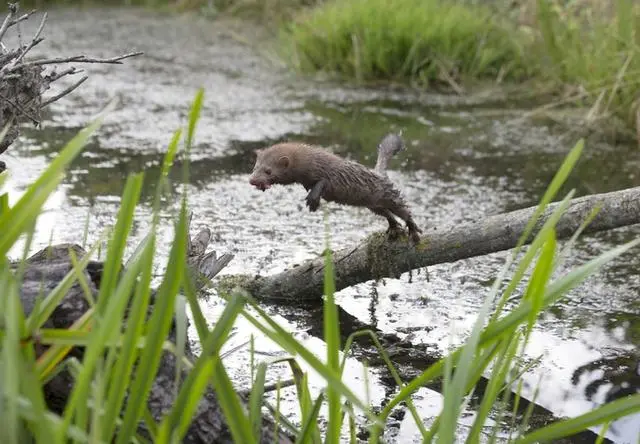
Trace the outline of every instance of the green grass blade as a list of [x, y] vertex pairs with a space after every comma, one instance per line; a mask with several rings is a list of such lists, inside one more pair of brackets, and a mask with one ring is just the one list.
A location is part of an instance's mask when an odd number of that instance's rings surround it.
[[527, 337], [532, 329], [537, 318], [543, 306], [545, 290], [551, 276], [553, 269], [556, 244], [555, 231], [550, 229], [542, 249], [538, 263], [532, 275], [524, 297], [526, 299], [530, 300], [532, 305], [532, 309], [530, 313], [527, 333]]
[[[604, 265], [640, 243], [640, 239], [637, 239], [607, 252], [590, 261], [548, 286], [544, 301], [543, 309], [556, 302], [572, 288], [577, 285]], [[527, 320], [532, 307], [530, 301], [524, 301], [517, 308], [503, 318], [487, 325], [480, 337], [479, 346], [486, 346], [496, 341], [496, 338], [501, 338], [505, 331], [510, 331]], [[424, 372], [405, 385], [387, 404], [379, 415], [380, 420], [385, 420], [393, 408], [425, 384], [442, 375], [444, 361], [440, 360]], [[457, 359], [462, 349], [460, 347], [450, 355], [453, 359]]]
[[24, 361], [20, 350], [21, 322], [24, 318], [16, 286], [14, 280], [9, 276], [10, 272], [6, 262], [3, 266], [4, 270], [5, 298], [3, 319], [5, 335], [2, 342], [2, 389], [5, 400], [3, 403], [2, 420], [5, 424], [5, 428], [3, 432], [3, 442], [18, 444], [21, 440], [21, 435], [18, 407], [16, 402], [19, 394], [20, 382], [20, 376], [18, 372], [18, 365]]
[[[476, 321], [469, 337], [462, 348], [458, 364], [450, 384], [445, 384], [443, 394], [444, 400], [444, 404], [442, 409], [440, 431], [438, 434], [438, 443], [448, 443], [454, 441], [458, 418], [463, 400], [467, 392], [466, 388], [469, 384], [470, 379], [472, 375], [473, 361], [476, 354], [479, 349], [480, 340], [484, 322], [489, 316], [489, 310], [493, 299], [490, 293], [486, 298], [478, 313]], [[453, 366], [453, 360], [450, 356], [445, 359], [445, 368], [449, 365]], [[445, 375], [449, 374], [449, 370], [446, 368]]]
[[[84, 147], [91, 135], [100, 127], [104, 114], [87, 127], [81, 131], [73, 138], [67, 144], [51, 162], [47, 168], [40, 176], [28, 189], [17, 203], [7, 212], [0, 215], [0, 226], [4, 228], [0, 234], [0, 257], [4, 257], [15, 243], [20, 235], [27, 229], [32, 226], [39, 215], [42, 207], [51, 193], [61, 181], [64, 175], [64, 171]], [[113, 107], [109, 105], [105, 113]]]
[[[551, 214], [542, 226], [538, 233], [531, 243], [528, 250], [518, 264], [511, 280], [504, 291], [502, 296], [496, 305], [496, 309], [491, 317], [491, 321], [495, 321], [500, 315], [504, 306], [513, 292], [517, 287], [518, 283], [522, 280], [526, 272], [543, 245], [549, 231], [554, 229], [562, 216], [570, 206], [570, 202], [574, 194], [573, 189], [565, 197]], [[496, 292], [498, 287], [494, 285], [491, 290]]]
[[[330, 237], [328, 219], [325, 211], [325, 233], [326, 240], [324, 278], [324, 302], [323, 309], [324, 337], [326, 345], [327, 355], [327, 364], [330, 369], [338, 375], [342, 375], [339, 356], [340, 348], [340, 338], [338, 313], [334, 298], [335, 288], [332, 253], [330, 249]], [[328, 416], [328, 425], [326, 431], [326, 443], [335, 444], [339, 442], [342, 421], [340, 393], [329, 385], [326, 386], [329, 415]]]
[[190, 110], [188, 128], [186, 136], [184, 156], [182, 173], [183, 175], [182, 179], [185, 198], [186, 196], [186, 188], [189, 183], [189, 160], [195, 132], [196, 125], [199, 119], [201, 111], [204, 95], [204, 89], [200, 88], [196, 94], [195, 98]]
[[[580, 157], [584, 147], [584, 140], [581, 138], [567, 155], [545, 192], [537, 208], [527, 224], [519, 240], [502, 270], [499, 276], [495, 281], [491, 291], [495, 293], [502, 283], [503, 277], [524, 244], [531, 234], [538, 220], [549, 204], [555, 197], [573, 169]], [[497, 319], [504, 305], [510, 296], [516, 285], [520, 280], [536, 252], [538, 245], [536, 245], [544, 236], [544, 230], [555, 227], [557, 221], [568, 205], [568, 201], [574, 192], [570, 192], [559, 206], [547, 220], [530, 246], [525, 256], [521, 261], [515, 273], [511, 283], [504, 292], [502, 297], [498, 303], [491, 320]]]
[[139, 349], [135, 346], [142, 337], [151, 293], [150, 288], [153, 270], [153, 260], [155, 251], [155, 233], [152, 232], [141, 245], [142, 249], [141, 253], [128, 267], [138, 262], [141, 269], [140, 277], [128, 316], [127, 324], [123, 339], [123, 346], [120, 351], [110, 384], [106, 407], [105, 415], [103, 420], [104, 428], [103, 440], [107, 441], [113, 434], [115, 430], [117, 417], [121, 410], [133, 369], [134, 363], [139, 354]]
[[128, 443], [135, 431], [138, 422], [143, 412], [150, 388], [163, 351], [163, 343], [168, 334], [173, 318], [173, 306], [184, 277], [184, 260], [186, 256], [186, 211], [183, 205], [176, 228], [176, 233], [167, 263], [169, 264], [163, 280], [157, 293], [153, 312], [148, 322], [145, 347], [141, 355], [134, 380], [130, 388], [130, 393], [122, 424], [116, 440], [116, 444]]
[[325, 365], [310, 351], [301, 344], [288, 332], [267, 315], [261, 307], [251, 298], [247, 296], [251, 308], [257, 311], [260, 316], [268, 325], [268, 327], [264, 325], [244, 309], [242, 315], [246, 319], [266, 336], [290, 353], [299, 355], [335, 389], [339, 390], [341, 394], [356, 407], [362, 410], [370, 421], [377, 423], [378, 419], [358, 397], [345, 385], [340, 376]]
[[[168, 438], [168, 434], [171, 433], [171, 438], [181, 440], [190, 423], [199, 401], [205, 390], [208, 376], [215, 370], [214, 378], [221, 377], [217, 373], [217, 362], [220, 358], [219, 354], [244, 304], [244, 298], [234, 296], [228, 304], [220, 317], [216, 322], [215, 326], [202, 345], [202, 353], [182, 384], [180, 391], [160, 431], [159, 439]], [[224, 401], [219, 399], [220, 404]]]
[[225, 416], [226, 421], [229, 426], [234, 442], [247, 444], [259, 442], [254, 439], [251, 424], [243, 409], [238, 396], [224, 367], [218, 358], [215, 362], [215, 374], [213, 378], [213, 384], [223, 411]]
[[188, 152], [192, 146], [195, 132], [195, 129], [200, 117], [202, 106], [204, 98], [204, 89], [200, 88], [197, 92], [192, 105], [189, 116], [188, 128], [186, 141], [187, 147]]
[[[7, 214], [10, 208], [9, 203], [9, 197], [8, 193], [4, 193], [0, 195], [0, 218], [3, 214]], [[0, 179], [4, 176], [0, 175]], [[1, 187], [2, 183], [0, 180], [0, 185]]]
[[102, 237], [87, 251], [87, 253], [78, 263], [77, 267], [70, 271], [65, 276], [47, 296], [34, 309], [26, 321], [27, 332], [32, 333], [37, 329], [41, 328], [57, 307], [76, 281], [78, 273], [85, 269], [90, 261], [93, 254], [99, 247]]
[[516, 333], [516, 337], [507, 337], [502, 340], [499, 346], [498, 355], [491, 376], [488, 380], [488, 384], [483, 396], [481, 405], [476, 411], [476, 416], [473, 425], [467, 437], [467, 442], [480, 442], [480, 435], [491, 410], [494, 406], [500, 392], [504, 386], [505, 380], [518, 347], [520, 337]]
[[34, 362], [32, 359], [31, 362], [16, 362], [22, 381], [22, 389], [25, 396], [30, 402], [34, 419], [31, 423], [34, 434], [37, 442], [47, 442], [54, 434], [53, 430], [50, 423], [46, 418], [47, 408], [44, 397], [42, 386], [35, 372]]
[[139, 173], [128, 178], [127, 184], [121, 201], [116, 223], [112, 237], [109, 243], [107, 255], [104, 264], [104, 269], [101, 276], [97, 308], [97, 316], [102, 316], [110, 299], [113, 290], [117, 284], [121, 267], [123, 262], [123, 255], [132, 225], [136, 206], [138, 201], [143, 181], [144, 173]]
[[253, 434], [256, 440], [259, 441], [261, 436], [262, 420], [262, 406], [267, 365], [263, 362], [260, 362], [257, 367], [255, 378], [252, 388], [249, 402], [250, 408], [250, 418], [253, 428]]
[[571, 435], [591, 427], [602, 424], [629, 415], [640, 412], [640, 394], [634, 394], [611, 402], [589, 412], [574, 418], [561, 421], [541, 428], [534, 431], [515, 441], [518, 444], [523, 444], [534, 443], [544, 441], [546, 442]]
[[[92, 339], [90, 345], [85, 351], [82, 370], [72, 391], [65, 409], [64, 420], [61, 430], [62, 434], [66, 433], [75, 413], [78, 422], [83, 425], [86, 421], [86, 402], [93, 373], [107, 341], [119, 333], [125, 308], [136, 282], [139, 271], [139, 267], [132, 267], [126, 270], [115, 291], [98, 300], [98, 308], [102, 303], [103, 309], [102, 315], [97, 314], [92, 320], [96, 321], [92, 331]], [[126, 211], [120, 211], [117, 225], [124, 231], [128, 232], [128, 227], [123, 226], [119, 221], [126, 220], [131, 223], [136, 204], [139, 198], [143, 181], [143, 175], [139, 174], [128, 178], [122, 200], [127, 200], [121, 208], [126, 208]], [[122, 256], [112, 249], [112, 253], [107, 259], [113, 261], [120, 261]], [[104, 264], [114, 272], [119, 265]], [[121, 238], [121, 233], [116, 233], [117, 238]], [[101, 289], [110, 287], [101, 285]]]
[[[38, 359], [36, 363], [36, 370], [41, 381], [48, 380], [58, 364], [64, 360], [64, 359], [74, 346], [61, 344], [59, 345], [51, 345]], [[71, 331], [81, 331], [88, 330], [93, 316], [93, 309], [89, 309], [67, 329]]]
[[320, 392], [320, 394], [314, 403], [305, 420], [304, 425], [296, 441], [297, 444], [303, 444], [308, 443], [313, 441], [313, 436], [317, 426], [317, 418], [324, 399], [324, 394]]
[[[307, 418], [312, 414], [313, 407], [312, 400], [308, 384], [308, 374], [302, 371], [298, 363], [293, 359], [289, 359], [288, 362], [294, 374], [294, 378], [296, 385], [297, 393], [300, 406], [300, 416], [303, 422], [307, 422]], [[321, 440], [320, 431], [317, 422], [309, 424], [310, 430], [309, 432], [311, 436], [311, 443], [320, 444]]]

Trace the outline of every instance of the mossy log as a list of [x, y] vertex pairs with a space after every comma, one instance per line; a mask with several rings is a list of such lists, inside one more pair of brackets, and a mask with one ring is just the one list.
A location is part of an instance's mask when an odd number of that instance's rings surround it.
[[[514, 248], [537, 207], [531, 207], [507, 213], [491, 216], [476, 222], [426, 229], [418, 246], [411, 246], [405, 238], [392, 242], [382, 233], [375, 233], [359, 245], [333, 252], [336, 291], [361, 283], [382, 278], [397, 278], [403, 273], [433, 265], [497, 252]], [[599, 212], [582, 233], [587, 234], [640, 223], [640, 186], [628, 189], [607, 193], [584, 196], [572, 200], [567, 210], [557, 223], [557, 239], [570, 238], [595, 208], [600, 207]], [[320, 257], [301, 264], [276, 275], [266, 276], [237, 276], [221, 279], [219, 289], [225, 291], [234, 285], [242, 286], [256, 298], [285, 302], [289, 304], [318, 302], [323, 297], [324, 257]], [[555, 203], [549, 205], [537, 222], [530, 241], [559, 204]]]

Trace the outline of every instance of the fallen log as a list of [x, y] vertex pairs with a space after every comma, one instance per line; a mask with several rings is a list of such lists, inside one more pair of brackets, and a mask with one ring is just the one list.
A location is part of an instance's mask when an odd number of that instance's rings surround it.
[[[382, 278], [398, 278], [402, 273], [436, 264], [446, 263], [514, 248], [537, 207], [532, 207], [490, 217], [476, 222], [426, 230], [419, 245], [412, 247], [405, 240], [389, 241], [384, 233], [375, 233], [359, 245], [333, 252], [336, 291], [361, 283]], [[305, 262], [281, 273], [269, 276], [233, 276], [219, 281], [218, 288], [224, 292], [237, 285], [246, 289], [256, 298], [284, 302], [288, 304], [317, 302], [323, 297], [324, 256]], [[640, 186], [619, 191], [574, 198], [557, 225], [557, 239], [567, 238], [574, 234], [594, 208], [601, 207], [598, 213], [583, 233], [592, 233], [640, 223]], [[560, 203], [554, 203], [549, 205], [538, 221], [529, 242]]]
[[[43, 249], [27, 259], [20, 294], [21, 300], [26, 317], [32, 312], [44, 289], [45, 294], [55, 288], [73, 268], [69, 251], [73, 251], [79, 259], [87, 253], [80, 246], [72, 244], [62, 244]], [[232, 436], [215, 392], [209, 386], [200, 401], [196, 412], [182, 442], [196, 444], [215, 443], [233, 443]], [[177, 370], [176, 357], [172, 351], [164, 351], [147, 400], [147, 406], [153, 418], [157, 421], [174, 405], [176, 392], [175, 375]], [[211, 231], [205, 227], [188, 244], [188, 259], [189, 271], [198, 287], [215, 276], [232, 258], [232, 254], [225, 254], [219, 257], [214, 252], [204, 253], [211, 239]], [[77, 281], [67, 293], [45, 324], [46, 328], [68, 328], [88, 310], [89, 306], [82, 287]], [[60, 371], [44, 387], [45, 400], [48, 408], [58, 414], [63, 414], [74, 383], [74, 379], [62, 361]], [[91, 261], [83, 272], [85, 280], [94, 296], [97, 298], [103, 266], [101, 262]], [[263, 415], [260, 442], [275, 442], [275, 423]], [[83, 347], [74, 347], [65, 359], [83, 360]], [[277, 443], [287, 444], [294, 441], [284, 432], [279, 430]], [[175, 344], [177, 339], [176, 321], [174, 317], [168, 339]], [[189, 341], [185, 338], [185, 356], [191, 360], [196, 360]], [[141, 422], [137, 431], [144, 437], [152, 438], [145, 424]], [[182, 366], [178, 385], [182, 385], [189, 372]], [[35, 355], [40, 356], [48, 348], [37, 343]], [[146, 315], [153, 313], [154, 302], [153, 298]], [[19, 263], [13, 263], [12, 268], [18, 267]]]

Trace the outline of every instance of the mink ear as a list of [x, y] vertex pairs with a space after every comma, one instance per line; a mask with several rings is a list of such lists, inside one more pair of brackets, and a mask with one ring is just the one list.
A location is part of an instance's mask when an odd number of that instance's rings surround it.
[[285, 168], [285, 169], [289, 167], [290, 163], [290, 161], [289, 157], [285, 156], [283, 156], [279, 158], [278, 163], [280, 167]]
[[257, 148], [259, 149], [254, 149], [254, 153], [255, 153], [257, 157], [261, 157], [259, 156], [263, 153], [264, 149], [265, 148]]

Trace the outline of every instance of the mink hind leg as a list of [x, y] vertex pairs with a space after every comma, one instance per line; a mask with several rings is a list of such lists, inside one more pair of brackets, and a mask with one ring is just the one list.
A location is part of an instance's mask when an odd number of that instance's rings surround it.
[[388, 209], [384, 208], [369, 208], [372, 212], [376, 214], [386, 218], [388, 222], [389, 226], [387, 230], [387, 234], [389, 238], [393, 240], [398, 238], [404, 231], [398, 222], [393, 215]]
[[415, 245], [420, 241], [420, 234], [422, 231], [417, 225], [413, 219], [409, 209], [404, 205], [393, 204], [388, 211], [396, 215], [406, 223], [410, 238]]

